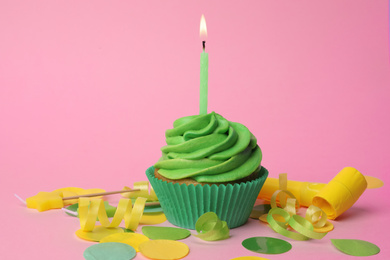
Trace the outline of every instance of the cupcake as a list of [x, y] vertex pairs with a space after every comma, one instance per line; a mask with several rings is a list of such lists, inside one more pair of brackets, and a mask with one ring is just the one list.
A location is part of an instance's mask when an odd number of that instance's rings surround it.
[[267, 170], [261, 166], [262, 153], [253, 134], [244, 125], [227, 120], [217, 113], [213, 112], [208, 114], [189, 116], [177, 119], [173, 125], [173, 129], [169, 129], [165, 132], [167, 145], [161, 148], [162, 156], [158, 162], [147, 170], [146, 174], [157, 195], [168, 221], [177, 226], [194, 230], [197, 219], [206, 212], [215, 212], [221, 220], [226, 221], [230, 229], [245, 224], [248, 219], [259, 192], [268, 174]]

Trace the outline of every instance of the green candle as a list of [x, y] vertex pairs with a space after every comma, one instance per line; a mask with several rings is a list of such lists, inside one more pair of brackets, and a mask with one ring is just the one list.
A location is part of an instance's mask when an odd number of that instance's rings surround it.
[[199, 114], [207, 114], [208, 92], [208, 53], [205, 52], [205, 39], [207, 36], [207, 31], [205, 19], [203, 15], [202, 14], [200, 25], [200, 37], [203, 38], [204, 36], [204, 40], [202, 41], [203, 45], [203, 52], [201, 53], [200, 60], [200, 88], [199, 107], [200, 111]]

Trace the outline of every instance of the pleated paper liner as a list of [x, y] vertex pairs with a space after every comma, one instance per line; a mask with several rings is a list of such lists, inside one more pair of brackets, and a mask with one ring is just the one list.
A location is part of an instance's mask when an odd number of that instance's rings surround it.
[[257, 179], [250, 181], [239, 183], [223, 185], [189, 185], [176, 183], [174, 184], [158, 179], [154, 177], [154, 166], [147, 169], [146, 174], [160, 202], [168, 221], [174, 225], [184, 228], [191, 229], [195, 229], [195, 224], [198, 218], [205, 213], [211, 211], [216, 213], [220, 219], [226, 221], [229, 228], [234, 228], [242, 225], [246, 223], [248, 219], [257, 197], [268, 175], [268, 170], [261, 166]]

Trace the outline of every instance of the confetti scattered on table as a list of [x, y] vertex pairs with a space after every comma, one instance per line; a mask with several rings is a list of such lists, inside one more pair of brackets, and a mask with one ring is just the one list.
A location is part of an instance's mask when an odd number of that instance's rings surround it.
[[141, 218], [140, 223], [142, 223], [144, 225], [153, 225], [160, 224], [166, 221], [167, 219], [164, 213], [160, 212], [157, 212], [153, 213], [144, 213]]
[[148, 258], [157, 260], [161, 260], [180, 259], [188, 255], [189, 251], [189, 247], [185, 244], [181, 242], [170, 240], [150, 240], [139, 245], [139, 250], [141, 254]]
[[81, 229], [80, 229], [76, 231], [76, 235], [80, 238], [85, 240], [90, 241], [98, 242], [103, 238], [109, 235], [117, 233], [124, 233], [124, 230], [121, 228], [108, 228], [101, 226], [97, 226], [91, 231], [84, 231]]
[[100, 240], [100, 243], [115, 242], [117, 242], [127, 244], [133, 247], [136, 251], [137, 252], [139, 252], [139, 245], [144, 242], [149, 241], [148, 237], [144, 235], [136, 233], [117, 233], [105, 237]]
[[281, 254], [289, 251], [292, 247], [292, 245], [288, 242], [287, 241], [275, 238], [267, 237], [250, 237], [252, 238], [245, 239], [242, 243], [242, 244], [245, 248], [249, 250], [257, 253], [268, 254]]
[[122, 243], [112, 242], [106, 243], [96, 244], [89, 247], [84, 251], [83, 255], [86, 260], [129, 260], [133, 259], [136, 255], [136, 250], [132, 247], [126, 244]]
[[344, 253], [349, 255], [356, 256], [371, 256], [379, 253], [380, 252], [380, 248], [374, 244], [367, 241], [354, 239], [331, 239], [332, 244], [339, 250]]
[[241, 257], [237, 257], [229, 260], [269, 260], [269, 259], [261, 257], [253, 256], [243, 256]]
[[371, 176], [364, 176], [367, 182], [367, 189], [372, 189], [381, 188], [384, 184], [384, 182], [378, 178]]
[[[113, 217], [116, 211], [116, 207], [112, 206], [106, 201], [104, 201], [104, 207], [106, 211], [107, 217], [111, 218], [112, 217]], [[67, 214], [71, 216], [78, 217], [78, 203], [76, 203], [74, 204], [69, 206], [65, 209], [75, 212], [75, 214], [71, 214], [67, 212], [64, 212]]]
[[154, 240], [158, 239], [173, 240], [178, 240], [183, 239], [187, 237], [191, 234], [189, 230], [180, 228], [170, 227], [163, 227], [147, 226], [143, 226], [142, 229], [142, 233], [149, 238]]

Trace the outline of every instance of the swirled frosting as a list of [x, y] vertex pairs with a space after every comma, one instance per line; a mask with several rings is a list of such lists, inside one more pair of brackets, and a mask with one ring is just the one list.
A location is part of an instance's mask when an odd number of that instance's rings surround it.
[[165, 136], [167, 145], [161, 148], [162, 156], [154, 166], [162, 176], [174, 180], [186, 178], [191, 178], [199, 182], [205, 182], [214, 183], [235, 181], [251, 175], [260, 165], [262, 157], [262, 153], [253, 134], [244, 125], [227, 120], [217, 113], [213, 112], [205, 115], [198, 115], [183, 117], [176, 120], [173, 125], [175, 128], [166, 130]]

